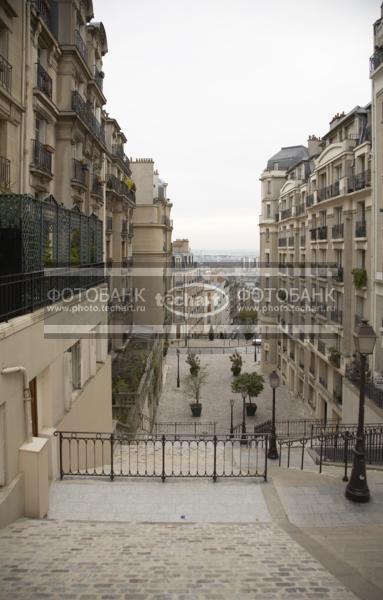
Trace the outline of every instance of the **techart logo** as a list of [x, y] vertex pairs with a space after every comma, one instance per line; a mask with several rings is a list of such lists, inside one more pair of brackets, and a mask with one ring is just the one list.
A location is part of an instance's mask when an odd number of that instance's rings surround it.
[[184, 319], [198, 319], [218, 314], [226, 310], [229, 306], [229, 297], [220, 287], [210, 284], [198, 282], [193, 282], [174, 286], [165, 296], [158, 294], [156, 296], [156, 302], [158, 306], [164, 307], [173, 314]]

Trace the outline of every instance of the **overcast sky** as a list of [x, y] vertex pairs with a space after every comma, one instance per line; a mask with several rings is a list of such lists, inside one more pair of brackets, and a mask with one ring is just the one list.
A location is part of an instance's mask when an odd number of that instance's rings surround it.
[[269, 157], [286, 145], [305, 144], [309, 134], [323, 135], [333, 114], [370, 102], [369, 57], [373, 49], [372, 24], [380, 15], [380, 0], [93, 0], [96, 21], [101, 20], [106, 28], [109, 50], [104, 63], [106, 75], [104, 82], [108, 112], [118, 120], [128, 139], [126, 150], [128, 156], [153, 158], [161, 175], [168, 183], [168, 194], [173, 203], [174, 237], [188, 237], [194, 250], [245, 250], [256, 252], [258, 245], [258, 216], [260, 209], [260, 175]]

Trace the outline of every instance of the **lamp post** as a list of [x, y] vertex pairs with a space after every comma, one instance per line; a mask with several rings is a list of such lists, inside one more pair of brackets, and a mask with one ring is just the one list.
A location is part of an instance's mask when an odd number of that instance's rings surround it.
[[276, 390], [280, 384], [280, 379], [278, 373], [274, 370], [269, 377], [269, 382], [272, 389], [273, 394], [272, 405], [272, 426], [269, 445], [268, 456], [269, 459], [277, 459], [279, 458], [276, 441], [275, 411], [275, 398]]
[[242, 435], [241, 444], [245, 444], [247, 443], [246, 430], [246, 409], [245, 405], [246, 395], [242, 393], [243, 405], [242, 424]]
[[254, 340], [254, 362], [257, 362], [257, 352], [256, 337]]
[[360, 356], [360, 383], [359, 408], [357, 434], [355, 448], [353, 454], [353, 464], [350, 479], [345, 491], [346, 497], [354, 502], [363, 503], [368, 502], [370, 498], [370, 494], [367, 482], [366, 474], [365, 451], [364, 414], [365, 390], [365, 377], [367, 361], [367, 356], [372, 355], [376, 341], [376, 335], [372, 327], [367, 320], [363, 319], [354, 332], [355, 347]]
[[177, 347], [176, 353], [177, 351], [177, 388], [181, 387], [180, 386], [180, 372], [179, 365], [180, 355], [180, 351]]
[[234, 433], [233, 416], [233, 412], [235, 401], [235, 399], [233, 398], [231, 399], [230, 400], [231, 417], [230, 426], [230, 437], [232, 438], [234, 437]]

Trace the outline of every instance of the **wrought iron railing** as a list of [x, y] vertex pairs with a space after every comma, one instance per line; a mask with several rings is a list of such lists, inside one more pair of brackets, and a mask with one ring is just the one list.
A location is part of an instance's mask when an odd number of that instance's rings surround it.
[[355, 227], [355, 237], [359, 238], [363, 238], [366, 237], [366, 229], [367, 229], [365, 220], [360, 221], [356, 222]]
[[330, 311], [330, 319], [334, 322], [341, 324], [342, 324], [343, 320], [343, 311], [336, 309]]
[[332, 239], [342, 239], [344, 235], [344, 225], [343, 223], [339, 223], [332, 226]]
[[287, 238], [279, 238], [278, 241], [278, 247], [286, 247], [287, 245]]
[[348, 191], [349, 193], [361, 190], [371, 185], [371, 170], [367, 169], [369, 170], [364, 171], [349, 178], [348, 183]]
[[288, 240], [288, 247], [290, 247], [294, 246], [294, 237], [292, 236], [293, 237], [289, 237]]
[[280, 213], [280, 219], [282, 220], [291, 217], [292, 213], [292, 209], [290, 208], [286, 208], [288, 209], [281, 210]]
[[121, 159], [124, 164], [129, 168], [130, 164], [130, 162], [128, 158], [125, 154], [123, 145], [121, 144], [116, 144], [112, 146], [112, 155], [116, 157]]
[[[326, 427], [336, 427], [338, 422], [334, 419], [330, 419], [326, 421], [322, 419], [294, 419], [290, 420], [276, 420], [276, 433], [278, 437], [292, 437], [303, 436], [312, 438]], [[258, 434], [263, 433], [271, 433], [272, 421], [268, 420], [254, 427], [254, 433]]]
[[47, 150], [44, 144], [37, 140], [32, 140], [32, 160], [31, 162], [32, 166], [39, 170], [51, 175], [52, 173], [52, 152]]
[[299, 216], [303, 214], [304, 214], [305, 210], [305, 204], [303, 203], [300, 204], [295, 206], [295, 216]]
[[98, 174], [93, 173], [92, 176], [92, 184], [91, 193], [101, 198], [103, 197], [103, 187], [102, 183]]
[[8, 189], [10, 186], [10, 170], [11, 164], [10, 160], [7, 159], [1, 156], [0, 157], [0, 186], [3, 191]]
[[52, 99], [52, 80], [45, 69], [44, 69], [40, 63], [37, 63], [37, 85], [38, 89], [44, 93], [49, 99]]
[[82, 120], [86, 125], [105, 146], [105, 132], [104, 128], [93, 113], [90, 107], [81, 96], [78, 91], [72, 91], [72, 109]]
[[106, 219], [106, 231], [111, 233], [113, 228], [112, 225], [112, 218], [111, 216], [107, 216]]
[[93, 68], [93, 76], [95, 81], [100, 89], [103, 90], [104, 71], [98, 69], [96, 65], [94, 65]]
[[103, 283], [105, 279], [103, 264], [101, 263], [81, 267], [75, 270], [52, 270], [49, 275], [41, 271], [37, 272], [12, 274], [0, 276], [0, 322], [7, 321], [12, 318], [26, 314], [65, 299], [73, 297], [73, 290], [89, 289]]
[[322, 340], [318, 340], [318, 350], [321, 354], [326, 355], [326, 345]]
[[[379, 408], [383, 408], [383, 388], [379, 387], [372, 381], [367, 381], [365, 384], [365, 393], [368, 398], [376, 404]], [[351, 369], [346, 369], [346, 376], [351, 383], [360, 390], [360, 374], [355, 372]]]
[[32, 4], [37, 12], [39, 13], [39, 15], [48, 27], [50, 30], [51, 26], [51, 11], [50, 2], [46, 0], [32, 0]]
[[87, 169], [82, 162], [76, 159], [73, 159], [73, 175], [72, 179], [77, 182], [83, 185], [84, 187], [86, 184], [86, 175]]
[[83, 59], [87, 64], [88, 61], [88, 53], [87, 46], [81, 35], [80, 31], [76, 29], [74, 33], [74, 35], [75, 45]]
[[370, 58], [370, 74], [372, 74], [380, 65], [383, 61], [383, 50], [382, 48], [378, 48]]
[[320, 240], [327, 240], [327, 226], [319, 226], [317, 230], [317, 239]]
[[306, 198], [306, 207], [309, 207], [313, 205], [314, 203], [314, 194], [308, 194]]
[[100, 433], [55, 432], [59, 439], [59, 453], [60, 477], [107, 477], [112, 480], [119, 477], [157, 477], [164, 481], [168, 478], [212, 478], [214, 482], [219, 478], [259, 478], [267, 479], [267, 459], [268, 435], [243, 434], [239, 436], [219, 435], [126, 434]]
[[157, 435], [172, 435], [177, 436], [182, 435], [193, 436], [216, 435], [217, 423], [212, 421], [206, 422], [193, 421], [195, 422], [156, 422], [154, 423], [151, 431]]
[[310, 233], [311, 241], [316, 241], [317, 239], [317, 228], [312, 228], [311, 230], [310, 228]]
[[9, 92], [11, 92], [12, 82], [12, 67], [8, 61], [4, 57], [0, 55], [0, 84]]

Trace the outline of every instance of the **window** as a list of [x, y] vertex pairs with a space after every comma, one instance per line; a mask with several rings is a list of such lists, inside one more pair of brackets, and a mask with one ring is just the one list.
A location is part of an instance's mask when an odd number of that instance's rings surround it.
[[270, 231], [267, 227], [266, 232], [266, 242], [269, 242], [270, 238]]
[[7, 60], [8, 59], [9, 37], [8, 30], [4, 25], [3, 23], [0, 23], [0, 55]]
[[71, 349], [72, 374], [72, 390], [81, 389], [81, 343], [79, 340]]
[[266, 206], [266, 217], [269, 218], [271, 217], [271, 207], [270, 203], [267, 203]]
[[0, 405], [0, 487], [5, 485], [5, 403]]
[[271, 180], [268, 180], [267, 183], [267, 193], [270, 194], [271, 194]]

